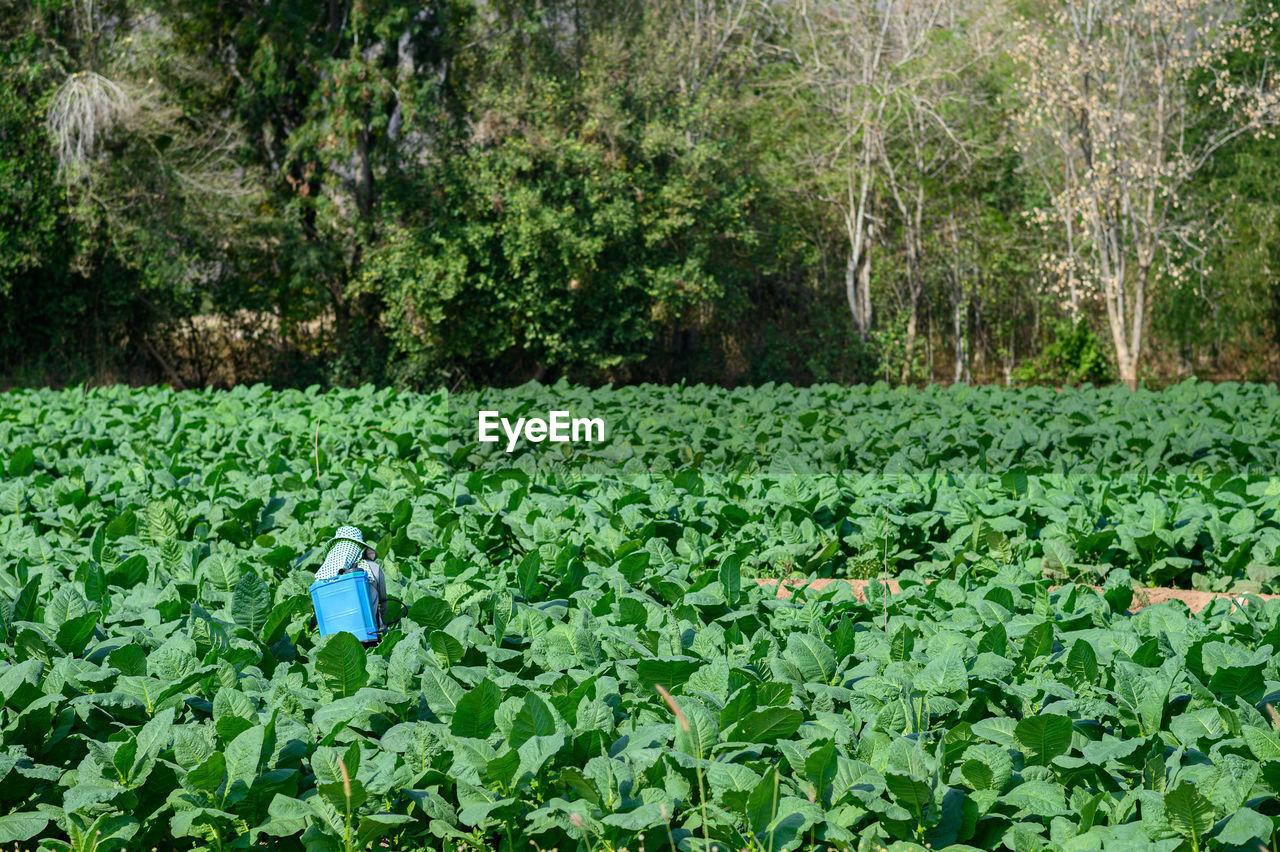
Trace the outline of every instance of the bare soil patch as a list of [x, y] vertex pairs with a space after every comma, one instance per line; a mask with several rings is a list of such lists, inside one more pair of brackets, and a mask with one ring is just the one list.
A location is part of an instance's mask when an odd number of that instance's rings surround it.
[[[1144, 607], [1172, 601], [1179, 601], [1185, 604], [1192, 613], [1199, 613], [1213, 600], [1219, 598], [1234, 599], [1237, 604], [1244, 604], [1246, 600], [1244, 595], [1222, 592], [1218, 593], [1159, 587], [1134, 587], [1135, 596], [1129, 611], [1136, 611]], [[793, 589], [806, 588], [818, 591], [832, 583], [848, 583], [856, 599], [866, 601], [867, 585], [880, 580], [842, 579], [837, 578], [780, 580], [767, 578], [757, 578], [756, 582], [763, 586], [777, 585], [779, 598], [790, 598]], [[891, 594], [901, 592], [897, 580], [889, 579], [888, 584]], [[1254, 596], [1266, 600], [1280, 599], [1280, 594], [1258, 594]]]

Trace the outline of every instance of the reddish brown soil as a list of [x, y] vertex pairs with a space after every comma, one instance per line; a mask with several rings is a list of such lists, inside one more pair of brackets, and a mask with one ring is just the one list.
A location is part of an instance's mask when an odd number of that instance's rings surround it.
[[[1235, 598], [1238, 603], [1244, 603], [1245, 597], [1238, 595], [1158, 587], [1154, 588], [1135, 587], [1134, 599], [1130, 609], [1134, 612], [1143, 607], [1175, 600], [1185, 603], [1192, 613], [1198, 613], [1215, 598]], [[774, 579], [758, 578], [757, 582], [764, 586], [779, 585], [778, 596], [784, 599], [790, 597], [792, 588], [805, 587], [818, 591], [831, 583], [840, 582], [849, 583], [856, 599], [865, 601], [867, 584], [878, 581], [830, 579], [791, 579], [780, 581]], [[896, 580], [889, 579], [888, 583], [891, 593], [898, 593], [900, 589]], [[1280, 599], [1280, 595], [1270, 594], [1260, 594], [1256, 596], [1265, 600]]]

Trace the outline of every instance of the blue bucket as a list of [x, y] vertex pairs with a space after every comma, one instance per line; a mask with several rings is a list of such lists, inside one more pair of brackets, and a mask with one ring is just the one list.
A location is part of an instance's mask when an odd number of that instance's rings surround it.
[[362, 641], [374, 641], [379, 637], [377, 632], [375, 592], [364, 571], [358, 570], [343, 574], [331, 580], [314, 582], [309, 588], [321, 635], [326, 636], [341, 632], [350, 632]]

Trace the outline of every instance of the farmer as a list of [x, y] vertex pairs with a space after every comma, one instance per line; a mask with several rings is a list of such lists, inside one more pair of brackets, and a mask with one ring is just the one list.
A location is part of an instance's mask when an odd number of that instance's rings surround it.
[[361, 530], [353, 526], [341, 526], [331, 541], [331, 548], [316, 575], [316, 581], [328, 581], [351, 570], [363, 570], [376, 593], [377, 609], [376, 613], [378, 629], [382, 628], [386, 623], [387, 596], [385, 578], [376, 561], [376, 552], [364, 542]]

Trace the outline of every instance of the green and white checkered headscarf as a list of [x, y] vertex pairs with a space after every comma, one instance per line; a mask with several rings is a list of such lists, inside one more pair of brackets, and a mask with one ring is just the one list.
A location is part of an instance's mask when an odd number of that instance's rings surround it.
[[316, 581], [325, 581], [334, 579], [343, 571], [354, 565], [362, 556], [365, 546], [361, 530], [353, 526], [342, 526], [337, 530], [323, 564], [316, 574]]

